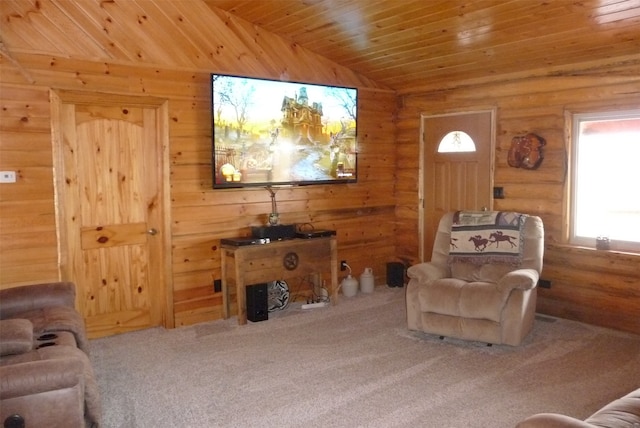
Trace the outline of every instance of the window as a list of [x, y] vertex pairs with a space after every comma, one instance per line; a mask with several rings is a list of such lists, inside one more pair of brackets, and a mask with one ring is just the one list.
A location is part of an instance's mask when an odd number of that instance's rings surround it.
[[595, 247], [597, 238], [608, 238], [610, 249], [640, 251], [640, 110], [622, 112], [573, 114], [573, 119], [571, 219], [570, 242], [574, 244]]
[[470, 152], [475, 152], [476, 148], [472, 138], [466, 133], [462, 131], [452, 131], [445, 135], [440, 142], [438, 148], [438, 153], [447, 153]]

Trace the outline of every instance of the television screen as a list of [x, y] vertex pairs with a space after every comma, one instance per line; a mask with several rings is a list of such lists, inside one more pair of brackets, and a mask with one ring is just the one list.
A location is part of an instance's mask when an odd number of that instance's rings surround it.
[[213, 140], [212, 163], [214, 188], [233, 188], [251, 186], [301, 185], [352, 182], [357, 181], [357, 89], [345, 87], [281, 81], [217, 74], [211, 74]]

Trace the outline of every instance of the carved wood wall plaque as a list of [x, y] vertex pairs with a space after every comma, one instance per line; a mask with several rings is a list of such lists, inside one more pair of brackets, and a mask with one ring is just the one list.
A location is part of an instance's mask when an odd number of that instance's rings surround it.
[[543, 146], [546, 145], [546, 140], [538, 135], [531, 133], [529, 133], [523, 136], [517, 136], [512, 139], [511, 146], [508, 153], [508, 164], [512, 167], [533, 170], [538, 168], [542, 162], [544, 157], [543, 150]]

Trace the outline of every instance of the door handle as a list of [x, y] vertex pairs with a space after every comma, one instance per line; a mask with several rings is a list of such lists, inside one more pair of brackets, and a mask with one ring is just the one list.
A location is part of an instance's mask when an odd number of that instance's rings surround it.
[[157, 234], [158, 232], [155, 228], [151, 228], [147, 230], [147, 234], [152, 235], [152, 236]]

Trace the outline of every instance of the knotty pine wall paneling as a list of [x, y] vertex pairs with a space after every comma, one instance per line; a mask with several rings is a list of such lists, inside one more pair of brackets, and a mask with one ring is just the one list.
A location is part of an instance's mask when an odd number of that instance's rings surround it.
[[[200, 116], [208, 118], [209, 105], [193, 105], [191, 109], [185, 105], [180, 114], [170, 118], [176, 125], [172, 127], [171, 170], [173, 232], [174, 242], [174, 299], [176, 310], [176, 325], [189, 324], [203, 319], [221, 317], [221, 296], [213, 292], [213, 281], [220, 278], [220, 256], [219, 239], [227, 237], [250, 235], [250, 226], [266, 224], [268, 214], [271, 210], [271, 199], [266, 189], [236, 190], [212, 190], [209, 129], [199, 135], [187, 135], [192, 126], [184, 126], [183, 122], [202, 123], [192, 117]], [[395, 153], [393, 142], [393, 108], [396, 102], [393, 94], [361, 89], [359, 104], [359, 180], [358, 184], [310, 186], [295, 188], [283, 188], [276, 191], [276, 200], [282, 224], [309, 223], [318, 228], [337, 229], [339, 259], [347, 259], [356, 273], [360, 273], [367, 266], [373, 267], [378, 276], [378, 283], [383, 282], [385, 262], [395, 257], [394, 187]], [[302, 282], [288, 282], [292, 291], [309, 292], [309, 287]], [[389, 110], [379, 110], [381, 105], [389, 105]], [[328, 271], [323, 277], [328, 281]]]
[[[16, 171], [17, 179], [16, 183], [0, 183], [0, 279], [2, 286], [17, 285], [45, 280], [57, 280], [57, 244], [55, 212], [53, 197], [53, 177], [49, 115], [49, 93], [47, 88], [27, 86], [23, 87], [9, 86], [2, 84], [0, 90], [0, 171]], [[4, 82], [5, 74], [3, 73], [0, 80]]]
[[[474, 109], [491, 105], [497, 107], [496, 186], [504, 186], [506, 199], [496, 201], [495, 209], [526, 211], [540, 215], [546, 224], [547, 240], [544, 277], [554, 282], [550, 290], [540, 289], [539, 311], [640, 333], [638, 256], [567, 247], [563, 242], [566, 176], [564, 113], [569, 108], [620, 108], [640, 105], [640, 71], [637, 60], [621, 61], [618, 66], [558, 71], [543, 77], [496, 81], [494, 75], [462, 87], [453, 81], [441, 90], [404, 91], [398, 98], [385, 87], [264, 30], [200, 2], [140, 2], [141, 14], [123, 2], [40, 3], [23, 16], [13, 13], [2, 29], [37, 41], [38, 47], [5, 45], [13, 60], [0, 55], [0, 170], [17, 170], [17, 184], [0, 184], [0, 287], [59, 279], [51, 146], [49, 92], [51, 88], [141, 96], [148, 95], [168, 99], [170, 115], [172, 283], [176, 326], [220, 317], [221, 296], [213, 291], [212, 280], [219, 276], [219, 238], [248, 233], [249, 225], [264, 223], [271, 202], [265, 190], [219, 192], [211, 190], [208, 73], [216, 72], [354, 86], [361, 89], [359, 133], [360, 183], [346, 186], [319, 186], [279, 190], [277, 198], [284, 222], [312, 222], [318, 227], [337, 228], [339, 258], [348, 260], [358, 275], [365, 266], [373, 267], [378, 285], [384, 280], [384, 262], [401, 258], [418, 261], [418, 162], [420, 114]], [[505, 160], [512, 136], [531, 131], [540, 133], [547, 141], [545, 161], [536, 172], [509, 168]], [[40, 12], [55, 14], [57, 24], [37, 18]]]
[[[171, 73], [165, 84], [167, 91], [157, 90], [151, 94], [170, 99], [170, 137], [173, 282], [176, 326], [221, 317], [222, 295], [213, 292], [213, 280], [220, 277], [219, 239], [224, 237], [248, 235], [250, 226], [265, 224], [271, 204], [268, 192], [263, 189], [241, 190], [212, 190], [210, 162], [211, 154], [210, 106], [208, 73], [201, 73], [196, 80], [191, 73], [183, 73], [182, 83], [176, 81], [177, 73]], [[395, 259], [394, 184], [395, 159], [393, 117], [395, 98], [390, 91], [360, 90], [359, 127], [359, 184], [329, 185], [282, 189], [277, 192], [278, 207], [283, 223], [310, 223], [319, 228], [337, 229], [340, 257], [347, 260], [358, 275], [366, 267], [373, 267], [379, 283], [384, 282], [384, 263]], [[0, 195], [2, 206], [2, 239], [1, 278], [3, 287], [58, 279], [50, 126], [48, 114], [48, 87], [34, 88], [3, 82], [0, 96], [4, 107], [0, 143], [0, 165], [3, 170], [18, 170], [18, 184], [2, 186]], [[73, 82], [64, 81], [64, 73], [51, 83], [51, 87], [73, 87]], [[31, 120], [29, 109], [38, 111], [43, 117]], [[183, 90], [174, 95], [173, 88], [181, 85]], [[192, 96], [185, 97], [187, 87]], [[158, 81], [149, 86], [161, 86]], [[109, 89], [101, 84], [99, 90]], [[14, 73], [17, 82], [22, 78]]]
[[[611, 110], [640, 106], [640, 65], [622, 65], [612, 68], [576, 71], [573, 75], [526, 79], [458, 88], [426, 93], [409, 93], [402, 97], [397, 123], [397, 136], [399, 173], [397, 187], [398, 255], [416, 262], [419, 256], [418, 215], [419, 130], [421, 113], [433, 114], [473, 108], [490, 104], [497, 107], [497, 128], [495, 185], [504, 187], [505, 199], [494, 200], [495, 210], [512, 210], [539, 215], [545, 224], [546, 248], [542, 278], [553, 281], [551, 289], [538, 289], [538, 312], [632, 332], [640, 333], [640, 255], [566, 246], [563, 225], [565, 220], [568, 153], [565, 138], [565, 112], [584, 109]], [[533, 131], [546, 139], [545, 158], [540, 167], [534, 171], [512, 168], [507, 165], [507, 155], [513, 136]], [[631, 187], [629, 197], [636, 196]]]
[[[291, 80], [359, 87], [358, 149], [359, 183], [343, 185], [321, 185], [277, 190], [277, 201], [282, 223], [310, 223], [319, 228], [337, 229], [339, 259], [347, 259], [357, 276], [367, 267], [373, 267], [377, 285], [384, 282], [386, 261], [395, 260], [395, 197], [396, 161], [394, 116], [397, 106], [394, 92], [327, 60], [222, 12], [216, 13], [205, 7], [195, 12], [185, 3], [173, 3], [170, 8], [180, 9], [180, 18], [175, 21], [181, 35], [174, 40], [200, 41], [198, 48], [188, 44], [179, 57], [144, 51], [110, 61], [28, 52], [13, 52], [12, 57], [21, 67], [4, 58], [0, 59], [0, 170], [17, 170], [18, 183], [0, 185], [0, 288], [59, 279], [57, 248], [49, 94], [50, 89], [60, 89], [165, 98], [169, 104], [171, 253], [175, 326], [179, 326], [222, 317], [222, 295], [214, 291], [213, 280], [220, 278], [219, 240], [224, 237], [249, 235], [250, 226], [265, 224], [272, 205], [266, 189], [238, 190], [212, 190], [211, 174], [210, 73], [217, 72], [273, 78], [285, 75]], [[155, 45], [146, 45], [145, 49], [161, 49]], [[291, 286], [295, 293], [302, 282]], [[329, 283], [329, 271], [322, 274]]]
[[[213, 280], [220, 278], [219, 238], [249, 234], [250, 226], [265, 224], [272, 205], [266, 189], [238, 190], [213, 190], [211, 178], [211, 142], [209, 73], [166, 72], [152, 73], [147, 80], [140, 78], [139, 84], [145, 94], [169, 98], [172, 242], [174, 309], [176, 325], [184, 325], [221, 317], [222, 296], [213, 290]], [[75, 88], [76, 81], [73, 73], [55, 73], [31, 70], [38, 80], [48, 80], [48, 85], [36, 87], [25, 85], [19, 72], [3, 63], [0, 97], [4, 109], [0, 139], [0, 167], [4, 170], [18, 170], [18, 184], [2, 186], [0, 195], [2, 207], [1, 280], [4, 287], [43, 281], [55, 281], [58, 277], [49, 106], [49, 88]], [[337, 229], [340, 258], [348, 260], [357, 275], [367, 267], [373, 267], [378, 283], [384, 282], [385, 262], [395, 259], [395, 227], [394, 214], [395, 158], [393, 117], [395, 98], [392, 92], [362, 89], [360, 93], [359, 136], [359, 180], [358, 184], [312, 186], [277, 190], [277, 201], [282, 223], [312, 223], [315, 227]], [[96, 91], [105, 92], [109, 89], [108, 79], [95, 79], [86, 70], [102, 72], [103, 68], [89, 62], [83, 72], [84, 83], [96, 81]], [[149, 70], [118, 66], [125, 75], [147, 75]], [[121, 77], [115, 75], [116, 88]], [[61, 62], [52, 60], [57, 68]], [[139, 94], [139, 89], [128, 93]]]

